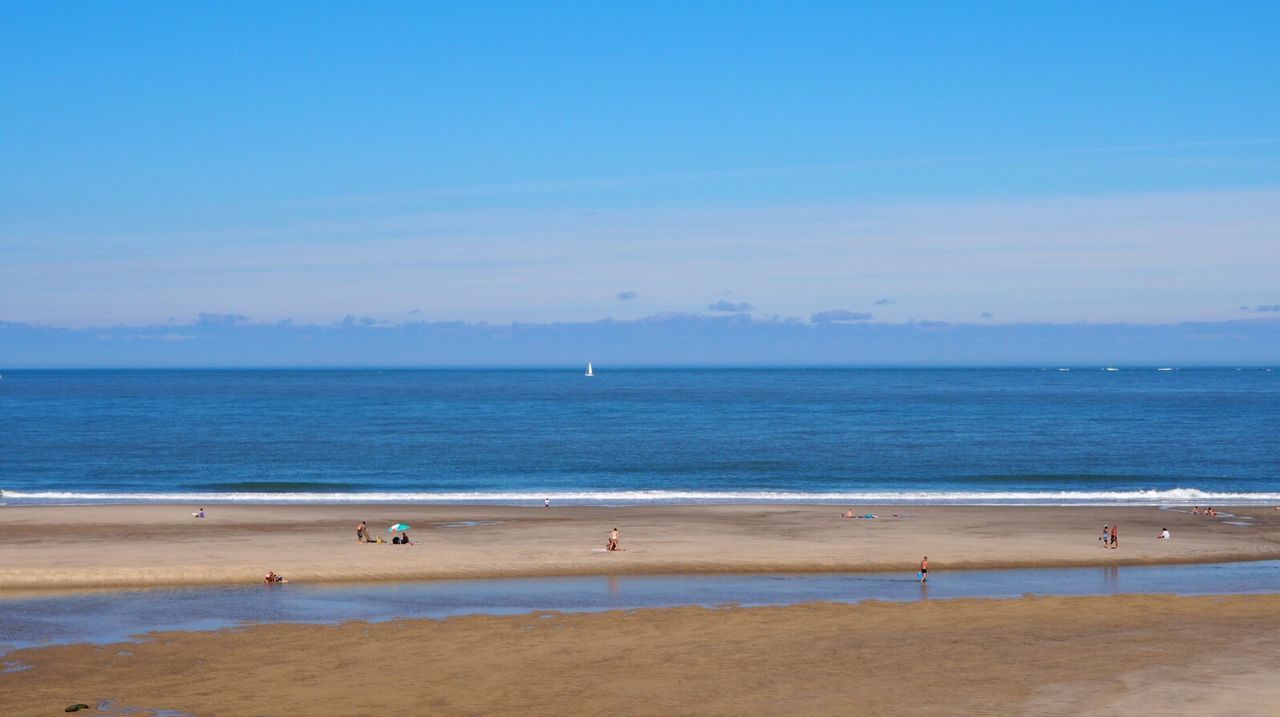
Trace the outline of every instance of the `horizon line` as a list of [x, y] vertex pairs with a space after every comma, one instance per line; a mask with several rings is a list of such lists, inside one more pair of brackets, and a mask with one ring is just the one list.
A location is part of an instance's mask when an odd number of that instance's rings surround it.
[[[605, 371], [666, 371], [683, 370], [706, 371], [765, 371], [918, 370], [1029, 370], [1040, 371], [1173, 370], [1250, 370], [1271, 371], [1279, 365], [1254, 363], [1233, 364], [1182, 362], [1172, 365], [1155, 363], [1065, 364], [1029, 363], [951, 363], [871, 363], [865, 364], [843, 363], [815, 364], [751, 363], [729, 364], [702, 363], [636, 364], [605, 364]], [[128, 366], [30, 366], [19, 368], [0, 368], [0, 377], [5, 373], [95, 371], [106, 372], [139, 372], [158, 371], [181, 372], [224, 371], [249, 372], [309, 371], [326, 372], [353, 371], [536, 371], [541, 372], [580, 371], [585, 361], [580, 364], [444, 364], [440, 365], [420, 364], [337, 364], [333, 365], [313, 364], [214, 365]]]

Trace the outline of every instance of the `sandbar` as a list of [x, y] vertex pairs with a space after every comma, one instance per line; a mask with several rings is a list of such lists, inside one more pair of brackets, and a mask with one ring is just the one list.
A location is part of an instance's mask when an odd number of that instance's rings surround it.
[[[874, 520], [840, 518], [847, 505], [652, 505], [617, 507], [533, 507], [438, 505], [148, 505], [0, 506], [0, 592], [253, 583], [270, 569], [296, 582], [376, 581], [591, 575], [776, 572], [911, 571], [926, 554], [934, 571], [992, 568], [1192, 563], [1280, 558], [1280, 513], [1268, 507], [1217, 508], [1236, 517], [1194, 517], [1187, 509], [1167, 510], [1152, 507], [852, 506], [857, 514], [880, 515]], [[409, 523], [415, 546], [363, 545], [355, 540], [355, 524], [366, 520], [375, 536], [395, 522]], [[1101, 549], [1098, 538], [1104, 523], [1120, 525], [1119, 549]], [[598, 552], [613, 527], [620, 528], [622, 552]], [[191, 517], [199, 506], [207, 510], [204, 520]], [[1167, 526], [1174, 539], [1155, 539]]]

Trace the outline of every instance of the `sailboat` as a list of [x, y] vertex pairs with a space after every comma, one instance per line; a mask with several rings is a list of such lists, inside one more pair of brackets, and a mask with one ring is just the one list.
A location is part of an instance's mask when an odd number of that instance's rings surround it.
[[593, 377], [594, 375], [592, 365], [589, 361], [584, 375], [588, 377]]

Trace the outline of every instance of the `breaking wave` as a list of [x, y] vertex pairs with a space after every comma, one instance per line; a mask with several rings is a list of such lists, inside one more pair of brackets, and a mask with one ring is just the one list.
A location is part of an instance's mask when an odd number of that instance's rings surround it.
[[502, 492], [139, 492], [3, 491], [1, 499], [11, 504], [96, 503], [312, 503], [338, 504], [353, 503], [423, 504], [446, 503], [459, 504], [540, 505], [545, 498], [558, 505], [590, 505], [784, 503], [963, 505], [1180, 505], [1185, 504], [1240, 505], [1280, 503], [1280, 492], [1235, 492], [1207, 491], [1191, 488], [1143, 490], [1027, 491], [852, 491], [815, 492], [783, 491], [556, 491], [541, 493], [524, 491]]

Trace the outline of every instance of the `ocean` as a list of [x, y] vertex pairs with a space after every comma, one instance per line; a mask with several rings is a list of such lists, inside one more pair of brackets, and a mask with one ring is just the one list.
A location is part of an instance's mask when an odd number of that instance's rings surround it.
[[617, 369], [597, 365], [595, 378], [580, 370], [269, 370], [5, 371], [0, 382], [0, 503], [166, 502], [469, 502], [583, 504], [754, 502], [1034, 504], [1280, 504], [1280, 371], [1085, 367], [1032, 369]]

